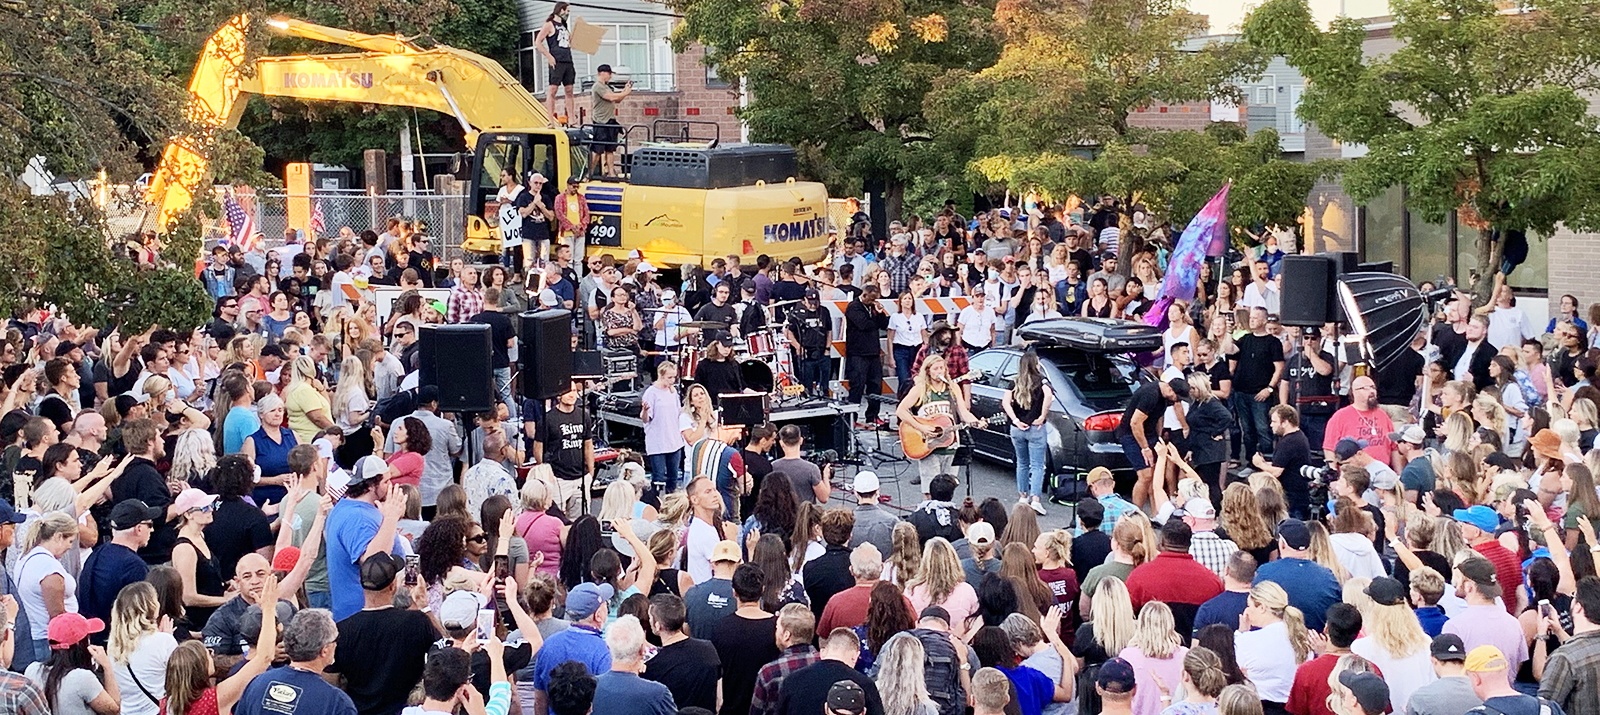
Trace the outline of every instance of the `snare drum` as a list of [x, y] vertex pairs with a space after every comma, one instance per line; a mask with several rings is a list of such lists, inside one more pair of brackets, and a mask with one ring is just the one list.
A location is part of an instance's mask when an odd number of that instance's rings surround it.
[[761, 331], [752, 334], [746, 337], [746, 341], [750, 355], [755, 356], [767, 356], [776, 353], [776, 340], [771, 332]]

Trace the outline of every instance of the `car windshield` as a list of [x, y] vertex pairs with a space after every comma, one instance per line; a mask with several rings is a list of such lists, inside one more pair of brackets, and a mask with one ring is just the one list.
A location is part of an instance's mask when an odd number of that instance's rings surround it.
[[1080, 395], [1079, 402], [1090, 407], [1095, 411], [1120, 410], [1138, 386], [1135, 376], [1136, 368], [1125, 356], [1081, 351], [1075, 349], [1057, 348], [1044, 350], [1039, 353], [1057, 368], [1066, 384]]

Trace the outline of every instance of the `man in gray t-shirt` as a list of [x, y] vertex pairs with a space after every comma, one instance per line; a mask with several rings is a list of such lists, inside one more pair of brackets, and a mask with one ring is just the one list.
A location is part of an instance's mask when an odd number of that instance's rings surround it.
[[1454, 634], [1441, 634], [1433, 639], [1431, 646], [1432, 664], [1439, 679], [1414, 691], [1410, 699], [1404, 715], [1454, 715], [1468, 711], [1482, 704], [1465, 672], [1466, 648], [1461, 638]]
[[828, 481], [831, 471], [831, 464], [826, 471], [801, 457], [804, 441], [803, 435], [797, 426], [791, 424], [779, 429], [778, 439], [783, 457], [772, 462], [772, 475], [780, 475], [789, 480], [799, 502], [810, 502], [825, 505], [831, 496], [831, 486]]

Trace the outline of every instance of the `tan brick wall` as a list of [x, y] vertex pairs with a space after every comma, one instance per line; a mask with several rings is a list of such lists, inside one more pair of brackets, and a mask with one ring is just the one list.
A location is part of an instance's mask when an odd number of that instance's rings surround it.
[[1583, 307], [1600, 300], [1600, 281], [1595, 281], [1594, 266], [1600, 265], [1600, 233], [1578, 233], [1562, 227], [1548, 241], [1548, 286], [1551, 297], [1566, 294], [1575, 295]]
[[1136, 111], [1130, 118], [1129, 122], [1132, 126], [1150, 129], [1179, 130], [1202, 130], [1211, 122], [1210, 115], [1211, 108], [1209, 103], [1187, 103], [1174, 105], [1158, 104]]
[[[667, 92], [638, 91], [620, 105], [618, 121], [625, 126], [638, 126], [630, 136], [630, 141], [636, 145], [648, 139], [651, 126], [659, 120], [704, 121], [717, 123], [722, 143], [738, 142], [740, 135], [740, 124], [734, 113], [738, 105], [737, 87], [708, 87], [705, 67], [702, 63], [704, 49], [696, 45], [675, 56], [676, 90]], [[690, 126], [690, 136], [698, 139], [709, 137], [713, 130], [705, 126]], [[586, 118], [591, 100], [586, 93], [578, 98]], [[682, 130], [680, 125], [663, 125], [661, 131], [674, 133]]]

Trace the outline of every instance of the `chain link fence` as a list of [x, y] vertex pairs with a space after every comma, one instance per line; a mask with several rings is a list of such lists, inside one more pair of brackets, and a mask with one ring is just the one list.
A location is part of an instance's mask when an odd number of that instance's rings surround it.
[[[465, 227], [465, 196], [422, 193], [370, 195], [360, 191], [318, 191], [309, 196], [312, 215], [320, 206], [323, 217], [323, 231], [319, 237], [338, 237], [342, 228], [348, 227], [357, 234], [368, 229], [381, 232], [389, 218], [406, 218], [417, 222], [418, 232], [429, 237], [435, 254], [446, 261], [463, 256], [461, 248]], [[288, 226], [288, 209], [290, 197], [286, 192], [257, 192], [255, 198], [257, 229], [265, 236], [268, 249], [282, 244], [284, 231]]]

